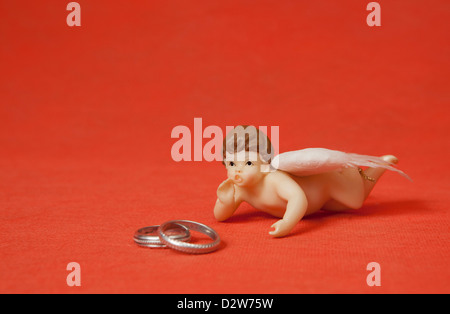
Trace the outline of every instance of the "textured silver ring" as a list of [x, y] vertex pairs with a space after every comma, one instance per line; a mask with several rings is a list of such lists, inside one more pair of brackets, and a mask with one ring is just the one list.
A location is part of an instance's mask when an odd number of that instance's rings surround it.
[[[163, 243], [161, 241], [157, 231], [160, 225], [155, 225], [153, 226], [145, 227], [140, 229], [135, 232], [134, 236], [134, 240], [138, 245], [146, 247], [153, 247], [151, 248], [160, 247], [165, 247], [167, 246]], [[169, 227], [167, 232], [169, 237], [181, 241], [189, 241], [191, 238], [191, 236], [188, 228], [182, 225], [178, 224], [173, 224], [170, 229]]]
[[[161, 242], [171, 248], [185, 253], [196, 254], [202, 254], [211, 252], [216, 250], [219, 246], [220, 242], [220, 238], [216, 231], [209, 227], [203, 224], [197, 222], [186, 220], [175, 220], [162, 223], [158, 229], [158, 232]], [[172, 228], [176, 224], [185, 226], [190, 230], [196, 231], [206, 235], [212, 239], [212, 242], [204, 244], [186, 243], [176, 239], [170, 237], [166, 232]]]

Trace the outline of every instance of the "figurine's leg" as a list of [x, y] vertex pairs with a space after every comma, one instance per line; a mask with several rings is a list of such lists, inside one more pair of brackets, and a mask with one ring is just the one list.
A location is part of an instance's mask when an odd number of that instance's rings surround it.
[[339, 211], [351, 209], [357, 209], [361, 207], [365, 198], [365, 189], [362, 176], [361, 176], [357, 168], [348, 168], [341, 171], [337, 171], [327, 174], [326, 178], [330, 200], [325, 203], [322, 209], [334, 211]]
[[[387, 169], [381, 168], [369, 168], [364, 170], [363, 170], [361, 174], [365, 180], [364, 181], [365, 199], [367, 198], [377, 182], [379, 178], [383, 175], [386, 170]], [[391, 155], [387, 155], [380, 157], [384, 160], [391, 163], [396, 164], [398, 163], [398, 159], [395, 156]]]
[[[330, 176], [330, 183], [329, 187], [331, 200], [326, 203], [323, 207], [323, 209], [335, 211], [340, 211], [348, 209], [357, 209], [361, 207], [364, 201], [368, 196], [381, 176], [387, 170], [383, 168], [368, 168], [364, 170], [360, 169], [346, 169], [341, 172], [337, 172]], [[389, 155], [380, 157], [389, 162], [396, 164], [398, 160], [395, 156]]]

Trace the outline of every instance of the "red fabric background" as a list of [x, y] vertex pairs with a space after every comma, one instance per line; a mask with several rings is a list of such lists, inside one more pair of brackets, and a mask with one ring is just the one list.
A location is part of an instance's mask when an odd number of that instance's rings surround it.
[[[366, 25], [366, 1], [174, 1], [80, 1], [82, 27], [72, 28], [67, 25], [65, 1], [0, 1], [0, 293], [32, 292], [57, 293], [143, 292], [148, 293], [432, 293], [449, 293], [449, 177], [446, 170], [449, 158], [449, 33], [450, 5], [448, 1], [381, 1], [382, 27], [371, 28]], [[394, 154], [400, 158], [399, 166], [414, 179], [412, 183], [393, 173], [385, 174], [361, 210], [335, 214], [322, 212], [302, 220], [289, 237], [274, 240], [267, 233], [276, 219], [245, 205], [228, 222], [217, 223], [212, 215], [216, 188], [226, 175], [220, 162], [174, 162], [171, 158], [171, 130], [179, 124], [193, 128], [193, 117], [202, 117], [204, 127], [246, 124], [280, 127], [280, 152], [309, 147], [322, 147], [372, 155]], [[170, 250], [137, 248], [132, 239], [135, 229], [172, 219], [188, 219], [206, 223], [218, 231], [224, 241], [220, 251], [206, 255], [187, 255]], [[368, 262], [380, 263], [382, 287], [369, 287], [366, 282]], [[82, 287], [67, 287], [67, 263], [80, 263]]]

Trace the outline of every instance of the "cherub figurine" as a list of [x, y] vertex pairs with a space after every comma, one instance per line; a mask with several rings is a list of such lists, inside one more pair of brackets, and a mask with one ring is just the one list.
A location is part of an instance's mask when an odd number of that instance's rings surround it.
[[[273, 158], [273, 149], [270, 141], [265, 134], [252, 126], [238, 126], [227, 134], [224, 140], [223, 155], [223, 162], [226, 166], [228, 179], [221, 183], [217, 190], [217, 199], [214, 209], [215, 218], [219, 221], [223, 221], [231, 217], [241, 203], [246, 202], [258, 209], [281, 219], [272, 225], [269, 234], [275, 237], [282, 237], [287, 235], [304, 216], [316, 212], [321, 209], [332, 211], [341, 211], [349, 209], [359, 209], [375, 185], [377, 181], [387, 169], [396, 171], [408, 178], [406, 174], [392, 166], [399, 161], [395, 156], [387, 155], [380, 157], [352, 154], [320, 148], [310, 148], [281, 154]], [[368, 167], [364, 170], [359, 166]]]

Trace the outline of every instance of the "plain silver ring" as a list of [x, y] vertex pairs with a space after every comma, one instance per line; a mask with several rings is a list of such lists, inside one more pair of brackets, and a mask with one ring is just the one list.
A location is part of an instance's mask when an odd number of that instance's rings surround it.
[[[134, 241], [140, 246], [156, 248], [157, 247], [166, 247], [165, 243], [162, 243], [159, 237], [157, 231], [160, 225], [152, 225], [154, 226], [145, 227], [140, 229], [135, 232], [134, 237]], [[171, 231], [171, 234], [167, 235], [171, 238], [176, 239], [182, 241], [189, 241], [191, 238], [191, 236], [188, 228], [180, 224], [176, 224], [171, 227], [173, 228], [168, 228], [168, 231]]]
[[[186, 220], [174, 220], [163, 223], [158, 229], [158, 232], [161, 242], [167, 246], [171, 248], [185, 253], [196, 254], [200, 254], [209, 253], [216, 250], [219, 246], [220, 242], [220, 238], [217, 232], [213, 229], [203, 224], [197, 222]], [[190, 230], [197, 231], [208, 236], [212, 239], [212, 242], [206, 244], [202, 244], [186, 243], [176, 239], [172, 238], [166, 234], [167, 230], [171, 229], [174, 224], [182, 225], [186, 227]]]

